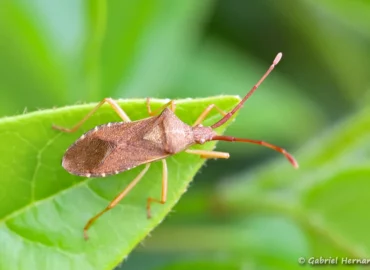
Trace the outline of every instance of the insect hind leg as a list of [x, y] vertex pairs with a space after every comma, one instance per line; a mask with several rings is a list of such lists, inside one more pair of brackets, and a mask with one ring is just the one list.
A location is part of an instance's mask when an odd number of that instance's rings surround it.
[[127, 115], [124, 111], [118, 104], [117, 102], [110, 98], [105, 98], [96, 106], [81, 120], [74, 126], [71, 128], [66, 128], [53, 125], [52, 128], [58, 130], [65, 132], [71, 133], [77, 131], [79, 127], [95, 113], [104, 103], [108, 103], [112, 108], [120, 117], [124, 122], [131, 122], [130, 118]]
[[88, 237], [87, 231], [95, 221], [106, 212], [108, 211], [117, 205], [132, 189], [142, 178], [148, 170], [150, 166], [149, 162], [145, 167], [127, 187], [114, 198], [106, 208], [97, 214], [88, 221], [85, 226], [83, 230], [84, 234], [84, 237], [87, 241]]
[[147, 217], [150, 218], [151, 218], [151, 203], [156, 202], [156, 203], [165, 204], [165, 203], [167, 199], [167, 195], [168, 179], [168, 174], [167, 163], [165, 159], [162, 159], [162, 166], [163, 164], [162, 173], [162, 194], [161, 199], [157, 199], [150, 197], [147, 200]]
[[175, 112], [176, 108], [176, 105], [174, 100], [172, 100], [162, 106], [158, 108], [153, 111], [151, 110], [150, 101], [152, 99], [148, 98], [146, 100], [146, 105], [148, 113], [151, 116], [153, 116], [157, 114], [163, 110], [165, 108], [169, 106], [172, 112]]

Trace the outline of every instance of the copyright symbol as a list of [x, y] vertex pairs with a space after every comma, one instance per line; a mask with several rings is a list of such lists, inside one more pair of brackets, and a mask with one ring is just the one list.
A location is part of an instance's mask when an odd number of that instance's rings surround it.
[[302, 265], [305, 263], [305, 258], [301, 257], [298, 259], [298, 263]]

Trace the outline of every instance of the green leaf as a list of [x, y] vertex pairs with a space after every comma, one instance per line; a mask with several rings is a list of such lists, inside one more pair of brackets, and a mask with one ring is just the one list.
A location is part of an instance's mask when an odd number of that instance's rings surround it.
[[230, 261], [225, 261], [227, 262], [222, 261], [214, 260], [216, 261], [205, 260], [201, 260], [203, 261], [187, 262], [183, 262], [171, 264], [164, 267], [156, 268], [156, 270], [189, 270], [187, 269], [198, 270], [210, 269], [215, 270], [236, 270], [241, 269], [241, 265], [238, 265], [237, 263]]
[[101, 60], [102, 92], [105, 96], [112, 95], [142, 97], [158, 95], [166, 85], [170, 85], [181, 69], [188, 56], [197, 42], [204, 24], [206, 16], [212, 6], [213, 0], [200, 1], [196, 0], [178, 1], [165, 0], [153, 1], [144, 0], [136, 1], [125, 1], [116, 0], [108, 2], [107, 8], [108, 12], [106, 36], [103, 43]]
[[[72, 106], [58, 109], [40, 111], [15, 117], [3, 118], [0, 122], [0, 147], [2, 151], [0, 188], [0, 239], [2, 247], [0, 251], [0, 269], [111, 269], [124, 259], [128, 254], [153, 228], [161, 222], [186, 190], [190, 181], [204, 162], [199, 156], [182, 153], [168, 158], [169, 180], [168, 196], [166, 205], [153, 205], [152, 219], [147, 220], [145, 205], [148, 196], [159, 197], [161, 192], [161, 164], [157, 162], [153, 164], [143, 179], [117, 207], [103, 215], [89, 230], [90, 241], [83, 240], [82, 229], [88, 219], [104, 208], [143, 168], [136, 168], [113, 177], [88, 179], [70, 175], [62, 168], [60, 162], [64, 152], [83, 132], [99, 124], [121, 120], [109, 106], [105, 105], [82, 126], [81, 130], [73, 134], [62, 133], [51, 129], [52, 124], [69, 127], [76, 123], [96, 105], [94, 104]], [[193, 123], [207, 105], [213, 103], [228, 111], [240, 100], [236, 97], [225, 96], [193, 100], [178, 100], [176, 114], [186, 123]], [[123, 100], [118, 102], [133, 121], [148, 117], [144, 100]], [[210, 125], [221, 117], [214, 111], [203, 124]], [[152, 108], [158, 107], [166, 101], [153, 99]], [[212, 149], [216, 143], [208, 143], [200, 147], [204, 149]], [[224, 130], [225, 126], [218, 129], [219, 133]]]
[[[300, 151], [297, 158], [301, 165], [299, 170], [295, 171], [282, 163], [278, 162], [269, 167], [265, 167], [261, 170], [239, 176], [237, 181], [228, 184], [226, 188], [220, 190], [220, 196], [230, 210], [246, 212], [261, 212], [289, 217], [300, 227], [305, 231], [309, 248], [306, 256], [339, 256], [351, 258], [367, 258], [370, 254], [370, 238], [367, 233], [370, 223], [370, 217], [365, 214], [370, 201], [368, 194], [370, 187], [369, 155], [370, 151], [369, 133], [370, 119], [370, 108], [365, 108], [334, 128], [328, 131], [325, 135], [313, 141]], [[291, 237], [287, 233], [285, 237]]]
[[0, 6], [0, 83], [0, 115], [7, 114], [21, 113], [25, 107], [31, 108], [49, 106], [56, 104], [62, 104], [67, 101], [65, 88], [67, 90], [66, 75], [60, 68], [61, 63], [56, 59], [62, 59], [55, 48], [49, 43], [47, 46], [45, 39], [44, 32], [30, 15], [32, 11], [26, 7], [28, 3], [21, 1], [8, 2], [6, 1], [1, 1]]
[[[333, 0], [325, 1], [325, 4], [318, 6], [311, 1], [296, 1], [288, 0], [283, 4], [276, 2], [275, 6], [282, 20], [300, 30], [302, 42], [312, 48], [309, 54], [314, 55], [318, 58], [317, 64], [321, 63], [325, 65], [325, 76], [334, 76], [337, 90], [336, 95], [341, 95], [345, 96], [347, 101], [358, 103], [359, 97], [363, 96], [368, 88], [368, 73], [366, 72], [370, 66], [368, 62], [362, 60], [369, 57], [368, 45], [364, 41], [369, 39], [369, 28], [370, 22], [368, 14], [370, 9], [369, 1], [354, 1], [350, 3], [344, 0]], [[304, 65], [310, 65], [310, 59]], [[295, 12], [288, 12], [293, 8]]]
[[[107, 96], [126, 97], [151, 96], [160, 95], [162, 89], [174, 80], [199, 38], [208, 13], [211, 9], [213, 0], [198, 1], [194, 0], [182, 1], [158, 0], [123, 1], [119, 0], [75, 1], [39, 0], [35, 1], [0, 1], [0, 115], [21, 113], [25, 107], [31, 110], [70, 103], [76, 100], [93, 101]], [[25, 92], [34, 94], [25, 96]]]
[[[171, 254], [171, 258], [176, 258], [179, 262], [181, 257], [185, 260], [191, 255], [192, 259], [212, 258], [212, 257], [228, 259], [235, 263], [242, 265], [257, 265], [259, 270], [263, 265], [266, 269], [275, 269], [279, 266], [283, 269], [296, 269], [298, 258], [307, 252], [307, 246], [303, 232], [288, 218], [280, 217], [267, 217], [264, 215], [252, 215], [247, 218], [237, 219], [237, 221], [225, 222], [221, 225], [214, 220], [208, 224], [176, 225], [168, 226], [168, 224], [157, 229], [155, 235], [146, 241], [145, 246], [137, 250], [142, 257], [160, 253], [165, 254]], [[176, 245], [173, 244], [173, 239], [176, 239]], [[217, 256], [216, 254], [223, 254], [223, 256]], [[288, 239], [285, 234], [290, 234]]]

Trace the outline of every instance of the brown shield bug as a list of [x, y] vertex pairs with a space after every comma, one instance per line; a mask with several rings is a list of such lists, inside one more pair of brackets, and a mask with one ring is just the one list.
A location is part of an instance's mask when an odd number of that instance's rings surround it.
[[[74, 132], [94, 113], [105, 103], [109, 104], [118, 115], [122, 118], [123, 122], [110, 123], [98, 126], [84, 134], [73, 144], [67, 150], [62, 161], [62, 166], [71, 174], [87, 177], [103, 177], [116, 174], [145, 164], [144, 168], [134, 180], [103, 210], [89, 220], [84, 228], [84, 235], [87, 240], [87, 230], [100, 216], [118, 204], [140, 180], [148, 170], [152, 162], [161, 160], [163, 166], [162, 183], [162, 194], [160, 199], [148, 197], [147, 202], [147, 216], [150, 217], [150, 207], [153, 202], [165, 204], [167, 195], [167, 167], [166, 158], [182, 151], [198, 155], [203, 158], [229, 158], [229, 153], [203, 150], [192, 150], [188, 148], [195, 144], [203, 144], [210, 141], [246, 142], [265, 146], [283, 154], [296, 169], [299, 165], [294, 158], [282, 148], [263, 141], [217, 135], [214, 129], [222, 125], [232, 117], [242, 106], [279, 62], [283, 54], [279, 53], [268, 70], [257, 83], [235, 107], [230, 112], [226, 113], [213, 104], [208, 106], [198, 118], [192, 126], [185, 124], [175, 114], [175, 102], [172, 100], [154, 112], [151, 111], [149, 97], [147, 101], [148, 118], [132, 122], [122, 108], [113, 100], [109, 98], [104, 99], [78, 123], [70, 129], [54, 126], [52, 128], [66, 132]], [[216, 109], [222, 116], [220, 120], [209, 127], [201, 126], [202, 122], [212, 109]]]

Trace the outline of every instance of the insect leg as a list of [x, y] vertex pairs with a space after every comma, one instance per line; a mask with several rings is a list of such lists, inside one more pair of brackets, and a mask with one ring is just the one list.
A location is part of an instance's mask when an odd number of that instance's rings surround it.
[[185, 153], [200, 155], [201, 158], [222, 158], [227, 159], [230, 157], [229, 153], [223, 152], [214, 151], [200, 150], [194, 150], [188, 149], [184, 151], [187, 152]]
[[130, 122], [131, 120], [123, 110], [117, 103], [117, 102], [110, 98], [105, 98], [96, 106], [80, 121], [74, 126], [70, 129], [57, 126], [53, 125], [52, 127], [55, 129], [65, 132], [70, 132], [68, 133], [74, 132], [88, 119], [105, 103], [108, 103], [113, 109], [122, 119], [125, 122]]
[[198, 118], [193, 125], [193, 127], [198, 125], [202, 123], [203, 121], [207, 116], [213, 108], [217, 110], [220, 114], [224, 116], [228, 114], [222, 110], [214, 104], [211, 104], [204, 110]]
[[117, 205], [131, 190], [142, 178], [148, 170], [150, 166], [149, 162], [145, 167], [133, 181], [120, 193], [116, 196], [104, 210], [100, 212], [89, 220], [86, 224], [83, 230], [84, 232], [84, 237], [87, 241], [88, 237], [87, 231], [92, 224], [101, 216], [106, 212], [108, 211]]
[[153, 111], [153, 112], [151, 111], [150, 102], [150, 98], [147, 98], [146, 101], [146, 105], [148, 112], [149, 115], [152, 116], [156, 115], [157, 113], [161, 111], [165, 108], [169, 106], [173, 112], [175, 112], [176, 106], [175, 101], [173, 100], [170, 101], [159, 108]]
[[151, 219], [151, 215], [150, 208], [152, 202], [156, 202], [162, 204], [163, 204], [166, 202], [167, 196], [167, 190], [168, 184], [167, 186], [168, 180], [168, 173], [167, 164], [165, 159], [162, 159], [163, 168], [162, 171], [162, 195], [160, 200], [158, 199], [153, 198], [149, 197], [147, 200], [147, 217]]

